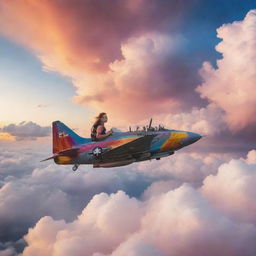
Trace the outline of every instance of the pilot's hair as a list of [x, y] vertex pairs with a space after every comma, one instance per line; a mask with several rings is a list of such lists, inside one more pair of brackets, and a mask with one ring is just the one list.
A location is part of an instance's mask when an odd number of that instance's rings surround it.
[[93, 127], [96, 127], [100, 124], [101, 120], [100, 119], [105, 115], [107, 114], [105, 112], [101, 112], [101, 114], [100, 112], [96, 118], [96, 122], [95, 120]]
[[[101, 112], [96, 118], [96, 120], [93, 125], [91, 129], [91, 136], [92, 140], [97, 140], [96, 137], [96, 133], [97, 127], [101, 124], [101, 120], [100, 119], [105, 115], [107, 114], [105, 112]], [[104, 135], [106, 130], [104, 126], [103, 133], [104, 133]]]

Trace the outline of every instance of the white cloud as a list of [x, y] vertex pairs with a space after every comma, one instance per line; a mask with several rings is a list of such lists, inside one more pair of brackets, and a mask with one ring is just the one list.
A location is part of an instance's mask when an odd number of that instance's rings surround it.
[[219, 28], [217, 30], [218, 37], [223, 40], [216, 46], [216, 50], [222, 54], [223, 58], [217, 61], [217, 69], [213, 68], [209, 62], [204, 63], [200, 73], [204, 81], [197, 89], [203, 98], [207, 98], [210, 102], [214, 102], [219, 107], [225, 111], [225, 119], [232, 130], [240, 130], [250, 124], [254, 124], [256, 121], [256, 94], [254, 93], [256, 81], [256, 70], [255, 66], [256, 60], [256, 10], [250, 10], [247, 14], [244, 20], [223, 25]]
[[256, 150], [252, 150], [248, 152], [247, 157], [247, 162], [252, 164], [256, 164]]
[[70, 255], [110, 255], [114, 256], [127, 255], [138, 256], [145, 253], [160, 255], [186, 255], [190, 256], [199, 255], [219, 256], [230, 255], [250, 255], [256, 253], [256, 247], [254, 241], [256, 237], [256, 228], [252, 225], [232, 222], [229, 218], [213, 208], [202, 196], [199, 192], [186, 184], [175, 190], [170, 191], [143, 202], [134, 198], [130, 198], [121, 191], [115, 194], [108, 195], [103, 193], [95, 196], [77, 219], [72, 222], [56, 221], [49, 217], [42, 218], [33, 229], [30, 229], [28, 234], [25, 238], [28, 244], [23, 254], [24, 256], [37, 255], [43, 256], [48, 255], [61, 256]]
[[47, 126], [43, 127], [35, 123], [30, 121], [28, 122], [23, 121], [17, 125], [15, 124], [10, 124], [0, 128], [0, 131], [4, 133], [8, 133], [16, 138], [16, 140], [21, 140], [30, 139], [34, 140], [38, 138], [39, 137], [45, 137], [50, 135], [50, 127]]
[[220, 166], [216, 175], [211, 175], [206, 178], [202, 187], [202, 191], [205, 196], [217, 207], [228, 214], [230, 216], [241, 221], [256, 223], [256, 218], [255, 211], [256, 207], [255, 198], [256, 189], [255, 191], [256, 177], [256, 166], [255, 162], [251, 162], [251, 156], [254, 151], [251, 151], [248, 155], [248, 159], [231, 160], [231, 161]]
[[183, 112], [178, 114], [172, 115], [166, 115], [164, 122], [168, 127], [172, 127], [174, 129], [197, 132], [203, 135], [215, 135], [221, 132], [227, 128], [225, 121], [223, 119], [223, 111], [214, 104], [210, 104], [206, 107], [200, 108], [193, 108], [191, 112]]
[[[90, 74], [78, 76], [75, 80], [75, 85], [77, 88], [77, 95], [74, 99], [75, 102], [86, 105], [91, 104], [99, 109], [104, 109], [112, 115], [117, 117], [119, 123], [124, 120], [130, 120], [137, 121], [143, 119], [148, 115], [170, 112], [174, 112], [179, 109], [190, 106], [197, 93], [191, 93], [190, 88], [196, 85], [194, 75], [188, 62], [184, 63], [184, 60], [177, 54], [185, 40], [180, 35], [171, 35], [160, 33], [149, 33], [141, 36], [137, 36], [131, 37], [122, 43], [121, 52], [123, 58], [110, 63], [108, 72], [96, 76]], [[94, 87], [88, 87], [87, 84], [94, 84]], [[140, 111], [131, 111], [131, 109], [140, 109]]]

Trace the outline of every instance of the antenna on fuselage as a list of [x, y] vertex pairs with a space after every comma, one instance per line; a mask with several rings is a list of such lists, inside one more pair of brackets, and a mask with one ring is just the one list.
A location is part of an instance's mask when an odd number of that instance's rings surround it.
[[152, 118], [151, 117], [149, 124], [148, 129], [150, 132], [152, 123]]

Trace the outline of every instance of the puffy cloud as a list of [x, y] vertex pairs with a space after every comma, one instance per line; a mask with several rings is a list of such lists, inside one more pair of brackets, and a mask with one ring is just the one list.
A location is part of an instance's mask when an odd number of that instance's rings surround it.
[[[227, 160], [230, 160], [231, 156], [227, 154], [220, 155], [218, 154], [207, 154], [207, 155], [195, 153], [186, 153], [178, 152], [174, 155], [167, 158], [163, 158], [159, 161], [150, 161], [144, 162], [134, 167], [144, 173], [153, 177], [159, 178], [159, 182], [164, 180], [168, 182], [164, 184], [160, 183], [163, 189], [168, 187], [170, 185], [169, 189], [174, 188], [178, 184], [182, 184], [183, 182], [187, 182], [196, 187], [201, 186], [203, 181], [208, 175], [212, 174], [216, 174], [218, 166]], [[154, 190], [159, 190], [156, 188], [151, 188]], [[154, 184], [151, 185], [156, 186], [156, 184]]]
[[45, 137], [49, 135], [50, 133], [50, 127], [46, 126], [44, 127], [39, 125], [35, 123], [30, 121], [28, 122], [23, 121], [17, 125], [15, 124], [10, 124], [2, 127], [0, 130], [1, 131], [8, 134], [12, 137], [15, 137], [16, 140], [21, 140], [30, 139], [34, 140], [39, 137]]
[[[59, 166], [50, 164], [47, 162], [39, 163], [39, 160], [45, 157], [48, 145], [39, 148], [36, 142], [34, 146], [18, 147], [18, 142], [11, 148], [3, 148], [0, 154], [0, 196], [1, 200], [0, 211], [0, 236], [2, 241], [15, 241], [20, 238], [26, 233], [28, 228], [33, 225], [43, 216], [49, 215], [56, 219], [63, 219], [69, 221], [79, 214], [83, 208], [95, 194], [102, 192], [111, 193], [121, 189], [131, 196], [149, 198], [154, 195], [174, 189], [179, 186], [185, 181], [189, 182], [195, 186], [200, 186], [204, 178], [210, 173], [216, 173], [217, 165], [223, 161], [223, 157], [212, 156], [204, 157], [194, 154], [180, 154], [158, 161], [153, 161], [135, 164], [125, 167], [105, 169], [93, 169], [81, 165], [77, 173], [73, 173], [70, 166]], [[164, 179], [167, 183], [161, 183]], [[149, 186], [153, 183], [152, 187]]]
[[247, 162], [252, 164], [256, 164], [256, 150], [250, 150], [252, 151], [248, 152], [247, 157]]
[[[197, 191], [206, 177], [212, 174], [217, 175], [218, 166], [230, 159], [230, 155], [187, 153], [180, 152], [166, 159], [135, 164], [126, 167], [116, 168], [87, 170], [88, 167], [81, 166], [77, 172], [73, 173], [68, 166], [45, 165], [49, 163], [38, 163], [45, 151], [34, 155], [32, 147], [28, 152], [17, 147], [16, 152], [5, 149], [0, 155], [0, 163], [3, 172], [0, 193], [0, 230], [1, 241], [10, 241], [2, 248], [20, 252], [25, 244], [17, 246], [14, 242], [21, 238], [27, 231], [29, 227], [36, 226], [28, 231], [29, 243], [24, 255], [41, 255], [51, 255], [79, 254], [85, 252], [89, 255], [120, 255], [128, 252], [132, 255], [140, 255], [146, 253], [154, 255], [169, 255], [170, 250], [180, 254], [179, 246], [172, 245], [166, 246], [169, 237], [180, 237], [180, 244], [184, 243], [184, 253], [190, 255], [186, 252], [193, 249], [197, 242], [206, 246], [200, 250], [204, 253], [207, 248], [220, 247], [219, 240], [213, 245], [213, 241], [222, 234], [228, 238], [226, 246], [231, 255], [241, 255], [241, 248], [247, 252], [254, 251], [249, 241], [254, 234], [251, 225], [239, 222], [249, 220], [244, 217], [242, 210], [234, 214], [233, 210], [222, 209], [219, 205], [207, 202], [208, 196]], [[191, 211], [197, 214], [191, 220], [175, 219], [175, 217]], [[186, 227], [193, 223], [197, 223], [198, 228], [186, 233], [182, 225]], [[254, 151], [248, 153], [248, 159], [240, 160], [247, 166], [253, 159]], [[211, 234], [207, 234], [213, 222], [218, 226]], [[98, 193], [114, 193], [120, 189], [126, 191], [110, 195]], [[240, 241], [239, 249], [231, 240]], [[198, 236], [198, 240], [190, 242], [189, 238]], [[153, 238], [159, 236], [163, 243]], [[185, 182], [189, 182], [189, 186], [181, 186]], [[8, 177], [8, 172], [4, 172], [5, 166], [10, 172]], [[1, 162], [6, 159], [9, 163], [4, 166], [5, 162]], [[159, 210], [159, 218], [154, 215]], [[214, 255], [223, 255], [219, 251]], [[17, 157], [19, 164], [14, 164]], [[149, 224], [149, 219], [156, 220]], [[178, 223], [176, 227], [171, 221]], [[128, 197], [135, 195], [136, 199]], [[167, 229], [163, 228], [165, 221]], [[185, 196], [178, 196], [184, 192]], [[225, 200], [231, 200], [227, 196]], [[155, 228], [159, 223], [159, 229]], [[159, 222], [162, 217], [163, 223]], [[237, 249], [237, 254], [233, 253]], [[169, 228], [173, 225], [174, 229]]]
[[[146, 0], [123, 2], [113, 0], [108, 2], [75, 0], [71, 2], [67, 1], [55, 2], [48, 0], [43, 3], [39, 2], [17, 1], [10, 2], [1, 1], [1, 32], [5, 35], [34, 50], [36, 54], [40, 57], [48, 69], [52, 69], [57, 70], [63, 73], [68, 72], [87, 70], [101, 71], [107, 69], [109, 63], [120, 58], [120, 48], [121, 42], [133, 35], [142, 33], [156, 29], [160, 31], [166, 27], [168, 21], [168, 28], [173, 28], [177, 26], [176, 19], [183, 15], [185, 0], [178, 3], [152, 0], [149, 4]], [[24, 33], [17, 33], [22, 30]], [[63, 20], [63, 16], [68, 18]], [[170, 19], [173, 23], [169, 24]], [[28, 18], [24, 19], [24, 15]]]
[[[0, 132], [0, 142], [1, 140], [8, 141], [14, 141], [15, 139], [15, 137], [8, 133], [7, 132]], [[0, 130], [1, 131], [1, 127]]]
[[[18, 159], [16, 164], [14, 157], [10, 156], [13, 160], [4, 165], [4, 159], [1, 165], [1, 170], [8, 169], [9, 173], [5, 170], [0, 185], [0, 196], [1, 200], [0, 209], [0, 237], [1, 241], [15, 241], [23, 236], [29, 227], [33, 225], [37, 220], [46, 215], [50, 215], [54, 218], [59, 219], [71, 220], [78, 214], [94, 195], [103, 192], [111, 193], [121, 189], [134, 196], [140, 196], [148, 185], [152, 183], [155, 178], [147, 176], [141, 173], [124, 169], [120, 173], [120, 169], [101, 170], [90, 170], [84, 171], [82, 165], [77, 173], [72, 172], [70, 166], [62, 166], [50, 165], [46, 167], [42, 162], [39, 167], [35, 160], [38, 156], [33, 160], [25, 162], [30, 159], [24, 155], [24, 159]], [[7, 157], [6, 153], [3, 158]]]
[[226, 255], [250, 255], [255, 253], [256, 249], [254, 241], [256, 237], [256, 228], [252, 225], [234, 222], [212, 207], [202, 196], [199, 192], [187, 185], [183, 185], [177, 189], [162, 194], [144, 202], [139, 201], [134, 198], [130, 198], [121, 191], [115, 194], [108, 195], [103, 193], [94, 197], [77, 219], [72, 222], [57, 221], [49, 217], [42, 218], [35, 227], [30, 229], [25, 238], [28, 244], [23, 253], [24, 256], [35, 255], [68, 255], [73, 254], [78, 255], [140, 255], [146, 253], [150, 255], [192, 255], [204, 254], [217, 256]]
[[5, 248], [7, 249], [0, 250], [0, 256], [12, 256], [16, 253], [15, 252], [14, 248]]
[[144, 199], [148, 199], [152, 197], [156, 196], [160, 194], [165, 193], [171, 190], [173, 190], [177, 188], [182, 185], [183, 182], [179, 180], [175, 179], [171, 179], [173, 180], [162, 181], [164, 180], [157, 181], [152, 183], [143, 193], [142, 198]]
[[165, 118], [165, 123], [175, 129], [177, 129], [197, 132], [204, 135], [215, 135], [222, 132], [228, 127], [223, 119], [223, 111], [214, 104], [210, 104], [206, 107], [198, 108], [194, 108], [189, 112], [185, 112], [173, 115], [167, 115]]
[[[134, 0], [127, 2], [112, 0], [107, 2], [97, 1], [56, 1], [32, 2], [15, 0], [11, 2], [1, 1], [0, 33], [32, 50], [42, 62], [46, 70], [56, 71], [70, 78], [77, 90], [76, 102], [113, 112], [113, 115], [120, 119], [135, 120], [153, 113], [157, 114], [161, 112], [173, 112], [178, 109], [183, 109], [200, 102], [200, 98], [194, 91], [198, 81], [198, 76], [195, 71], [194, 63], [186, 57], [186, 53], [180, 49], [184, 41], [181, 36], [177, 36], [178, 20], [180, 20], [188, 8], [187, 1], [162, 1], [153, 0], [149, 2], [145, 0], [138, 1]], [[131, 109], [141, 109], [136, 111], [131, 115]]]
[[24, 251], [23, 250], [26, 245], [26, 244], [24, 240], [25, 239], [21, 239], [15, 242], [12, 242], [12, 241], [4, 243], [0, 242], [0, 256], [12, 256], [21, 255], [17, 253]]
[[218, 37], [223, 40], [217, 45], [216, 50], [222, 54], [223, 58], [217, 61], [217, 68], [215, 69], [210, 63], [206, 62], [204, 63], [200, 73], [204, 81], [197, 89], [203, 98], [207, 98], [209, 101], [213, 102], [219, 107], [225, 111], [225, 118], [231, 129], [235, 131], [239, 130], [250, 124], [255, 124], [256, 120], [256, 97], [254, 92], [256, 80], [256, 71], [255, 67], [256, 57], [256, 10], [252, 10], [247, 13], [245, 19], [241, 21], [223, 25], [217, 29]]
[[[3, 182], [8, 176], [12, 176], [17, 178], [21, 178], [28, 174], [31, 174], [34, 169], [38, 166], [39, 161], [45, 157], [45, 153], [46, 149], [44, 145], [40, 144], [40, 147], [38, 147], [38, 144], [34, 146], [30, 145], [28, 147], [24, 146], [19, 147], [17, 143], [13, 144], [3, 145], [0, 150], [0, 178]], [[49, 147], [49, 145], [46, 146]]]
[[[76, 81], [77, 91], [78, 95], [73, 99], [77, 102], [85, 105], [91, 102], [96, 107], [100, 109], [104, 109], [112, 115], [121, 117], [125, 115], [126, 120], [137, 120], [153, 114], [158, 114], [174, 112], [180, 109], [187, 108], [197, 100], [197, 96], [193, 91], [196, 85], [196, 76], [192, 71], [191, 64], [183, 59], [178, 53], [184, 41], [180, 36], [172, 36], [165, 34], [150, 33], [142, 36], [130, 38], [120, 46], [123, 59], [115, 61], [109, 64], [110, 72], [100, 75], [82, 78]], [[94, 84], [94, 88], [85, 87], [85, 83]], [[141, 111], [129, 111], [132, 109], [138, 109]]]
[[[39, 255], [52, 255], [53, 253], [57, 255], [70, 255], [70, 253], [78, 255], [92, 255], [98, 247], [103, 252], [110, 252], [113, 246], [116, 246], [130, 234], [140, 227], [140, 218], [142, 209], [139, 202], [134, 198], [130, 198], [122, 191], [109, 196], [103, 193], [95, 196], [82, 213], [71, 225], [62, 221], [55, 221], [50, 217], [44, 217], [37, 223], [35, 229], [30, 229], [30, 233], [26, 237], [26, 242], [34, 244], [35, 237], [38, 241], [36, 245], [26, 248], [23, 255], [30, 255], [41, 251]], [[56, 237], [58, 237], [57, 245], [52, 244]], [[72, 230], [65, 230], [65, 227], [70, 228]], [[71, 232], [74, 237], [71, 237]]]
[[229, 162], [221, 165], [218, 170], [218, 174], [209, 176], [204, 180], [204, 184], [202, 187], [202, 192], [214, 205], [234, 218], [238, 219], [242, 221], [251, 222], [256, 223], [256, 219], [255, 210], [256, 209], [255, 198], [256, 167], [255, 161], [251, 161], [253, 157], [251, 156], [255, 154], [255, 150], [248, 153], [248, 159], [241, 159], [237, 160], [233, 159]]
[[[218, 35], [223, 40], [218, 44], [216, 48], [224, 57], [217, 61], [217, 69], [213, 68], [210, 63], [205, 62], [199, 73], [205, 82], [197, 87], [196, 91], [200, 93], [202, 97], [207, 99], [210, 103], [204, 107], [194, 107], [191, 111], [181, 112], [176, 114], [164, 115], [158, 120], [163, 120], [166, 125], [175, 129], [188, 130], [207, 135], [201, 143], [203, 151], [206, 147], [217, 152], [237, 151], [246, 152], [254, 146], [252, 142], [255, 137], [255, 117], [256, 101], [255, 94], [252, 93], [256, 79], [255, 66], [256, 32], [256, 10], [251, 10], [242, 21], [224, 25], [217, 29]], [[195, 147], [199, 148], [201, 146], [197, 145]]]

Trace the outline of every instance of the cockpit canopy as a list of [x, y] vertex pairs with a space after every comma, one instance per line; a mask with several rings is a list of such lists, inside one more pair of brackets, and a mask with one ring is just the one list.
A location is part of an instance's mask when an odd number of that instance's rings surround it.
[[147, 126], [136, 126], [135, 130], [134, 128], [133, 130], [130, 126], [129, 128], [129, 132], [138, 131], [165, 131], [169, 130], [167, 129], [162, 125], [155, 126], [151, 126], [145, 125]]

